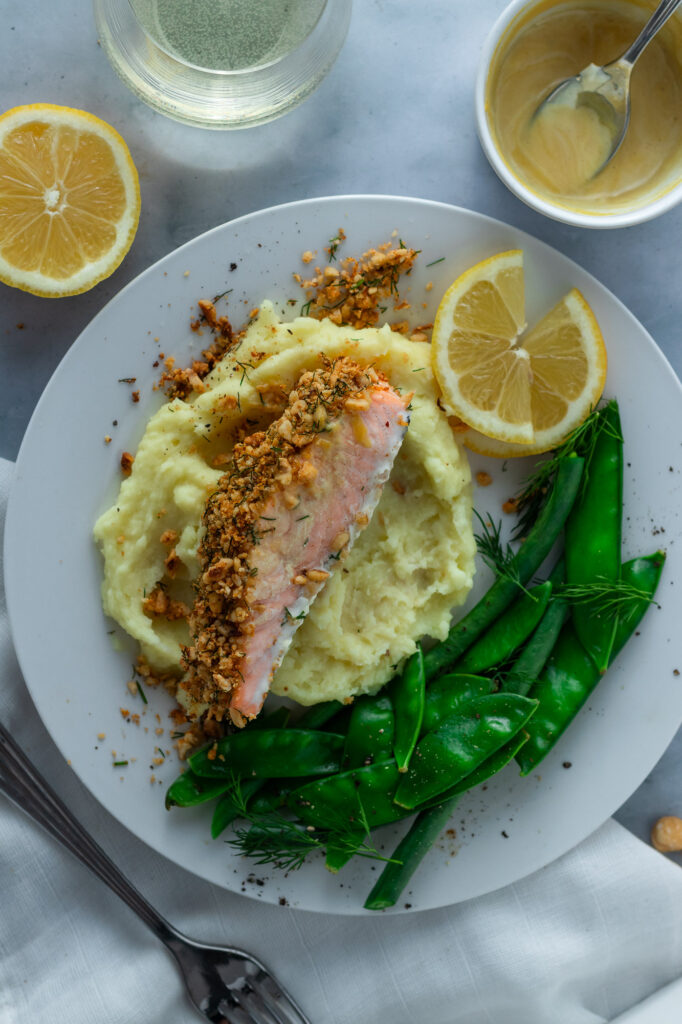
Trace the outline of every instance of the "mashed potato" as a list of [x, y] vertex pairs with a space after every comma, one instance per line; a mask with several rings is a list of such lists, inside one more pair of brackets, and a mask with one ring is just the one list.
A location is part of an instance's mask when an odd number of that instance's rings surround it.
[[[416, 641], [425, 634], [439, 639], [447, 635], [452, 607], [463, 602], [472, 584], [475, 546], [471, 526], [470, 470], [442, 410], [438, 406], [428, 343], [410, 341], [388, 328], [354, 330], [304, 317], [282, 324], [266, 302], [240, 345], [226, 356], [205, 379], [206, 392], [166, 403], [150, 420], [136, 454], [132, 474], [122, 483], [117, 502], [96, 522], [95, 535], [104, 556], [103, 606], [106, 612], [140, 643], [141, 652], [158, 671], [179, 670], [180, 644], [190, 641], [185, 620], [145, 616], [142, 602], [162, 580], [171, 599], [192, 603], [191, 581], [199, 572], [197, 554], [204, 503], [224, 471], [223, 466], [240, 431], [258, 429], [279, 414], [286, 394], [304, 370], [317, 367], [321, 351], [331, 358], [344, 354], [363, 364], [373, 363], [403, 395], [413, 391], [410, 426], [372, 520], [311, 607], [273, 681], [272, 690], [306, 705], [376, 691], [415, 649]], [[172, 546], [182, 564], [170, 579], [165, 562]]]

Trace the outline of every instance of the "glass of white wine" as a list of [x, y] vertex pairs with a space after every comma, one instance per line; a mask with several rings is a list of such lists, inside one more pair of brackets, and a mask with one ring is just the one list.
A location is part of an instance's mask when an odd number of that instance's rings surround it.
[[333, 64], [347, 34], [353, 0], [93, 0], [99, 41], [120, 78], [146, 103], [167, 116], [192, 125], [217, 129], [242, 128], [271, 121], [301, 103], [319, 84]]

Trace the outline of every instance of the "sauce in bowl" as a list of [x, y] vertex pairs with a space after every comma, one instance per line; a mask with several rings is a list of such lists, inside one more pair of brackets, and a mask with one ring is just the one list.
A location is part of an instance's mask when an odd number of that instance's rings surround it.
[[623, 144], [608, 165], [597, 173], [611, 149], [611, 133], [593, 108], [581, 105], [576, 108], [553, 106], [532, 118], [544, 98], [557, 84], [592, 64], [603, 65], [620, 56], [635, 39], [652, 10], [630, 0], [551, 0], [534, 5], [512, 23], [495, 53], [487, 80], [486, 103], [488, 122], [498, 150], [512, 173], [528, 188], [554, 204], [590, 213], [606, 213], [638, 207], [669, 190], [681, 180], [682, 168], [682, 23], [674, 16], [644, 52], [633, 70], [631, 84], [631, 119]]

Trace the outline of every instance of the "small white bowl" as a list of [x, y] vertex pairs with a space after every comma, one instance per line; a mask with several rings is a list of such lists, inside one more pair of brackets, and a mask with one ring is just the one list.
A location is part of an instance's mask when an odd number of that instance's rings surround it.
[[679, 171], [679, 181], [666, 191], [650, 199], [644, 198], [629, 209], [599, 213], [578, 210], [556, 204], [542, 197], [527, 187], [512, 171], [498, 149], [488, 118], [486, 100], [488, 77], [499, 47], [516, 22], [525, 21], [528, 13], [535, 7], [547, 8], [545, 0], [512, 0], [494, 24], [484, 44], [475, 89], [475, 109], [478, 133], [483, 150], [494, 171], [509, 190], [531, 208], [555, 220], [580, 227], [604, 229], [627, 227], [652, 219], [667, 211], [682, 201], [682, 165]]

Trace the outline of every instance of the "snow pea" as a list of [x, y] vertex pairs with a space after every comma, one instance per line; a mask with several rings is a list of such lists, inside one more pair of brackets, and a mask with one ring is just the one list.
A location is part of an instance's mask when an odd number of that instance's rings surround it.
[[447, 799], [464, 793], [486, 782], [513, 760], [528, 741], [529, 735], [525, 729], [521, 729], [515, 736], [489, 757], [472, 772], [458, 783], [424, 804], [424, 808], [435, 806]]
[[349, 824], [358, 824], [363, 831], [398, 820], [405, 816], [405, 810], [394, 804], [393, 798], [400, 775], [395, 760], [391, 760], [339, 773], [307, 783], [292, 792], [287, 801], [290, 808], [307, 824], [323, 829], [338, 828], [347, 831]]
[[453, 673], [439, 677], [426, 690], [421, 736], [431, 732], [439, 726], [441, 722], [463, 706], [480, 697], [492, 693], [495, 686], [494, 679], [483, 676]]
[[[553, 593], [543, 616], [533, 633], [515, 660], [502, 682], [501, 688], [503, 692], [512, 692], [527, 695], [546, 663], [555, 644], [568, 615], [568, 605]], [[564, 581], [564, 564], [562, 559], [550, 575], [550, 581], [555, 587]]]
[[516, 754], [527, 740], [528, 736], [524, 729], [458, 784], [425, 805], [414, 820], [409, 830], [396, 847], [364, 904], [365, 908], [371, 910], [385, 909], [395, 904], [421, 862], [449, 820], [462, 794], [486, 781], [504, 767]]
[[391, 688], [391, 694], [395, 715], [394, 755], [400, 772], [406, 771], [421, 730], [425, 703], [425, 676], [423, 651], [419, 643], [415, 652], [408, 660], [401, 673], [395, 680]]
[[166, 810], [176, 806], [185, 807], [194, 806], [214, 799], [218, 797], [231, 787], [232, 783], [230, 779], [209, 779], [203, 778], [194, 773], [191, 769], [187, 769], [173, 781], [166, 792], [165, 801]]
[[[620, 576], [621, 556], [623, 465], [623, 443], [617, 402], [612, 401], [599, 412], [597, 423], [598, 431], [586, 469], [583, 485], [567, 519], [565, 529], [565, 550], [566, 580], [569, 585], [579, 585], [618, 580]], [[573, 621], [577, 635], [601, 674], [606, 671], [615, 639], [616, 619], [605, 611], [600, 612], [590, 605], [577, 603], [572, 609]]]
[[552, 582], [545, 581], [520, 595], [480, 637], [466, 652], [455, 665], [455, 671], [464, 673], [479, 674], [507, 660], [524, 642], [531, 634], [542, 618], [552, 593]]
[[325, 866], [331, 873], [336, 874], [350, 861], [363, 842], [364, 836], [364, 832], [348, 833], [345, 842], [341, 845], [336, 845], [331, 841], [326, 848], [326, 853]]
[[395, 849], [390, 860], [385, 866], [364, 904], [365, 909], [372, 910], [385, 909], [395, 904], [412, 876], [430, 849], [449, 820], [460, 797], [455, 796], [419, 813], [406, 834]]
[[[528, 726], [529, 740], [517, 758], [523, 776], [529, 774], [550, 751], [559, 737], [575, 717], [601, 678], [601, 674], [594, 661], [582, 646], [573, 623], [570, 619], [564, 626], [544, 671], [530, 692], [541, 703], [538, 711]], [[633, 559], [622, 566], [621, 579], [637, 588], [652, 599], [659, 582], [665, 558], [664, 552], [657, 552], [651, 555]], [[612, 661], [636, 629], [651, 602], [646, 597], [631, 601], [625, 612], [618, 616], [611, 656]]]
[[339, 712], [343, 710], [344, 706], [341, 702], [335, 701], [331, 701], [313, 705], [307, 709], [296, 722], [296, 728], [301, 729], [315, 730], [321, 728]]
[[340, 765], [345, 770], [387, 760], [392, 755], [394, 732], [394, 712], [390, 697], [384, 693], [374, 696], [362, 696], [357, 698], [353, 704]]
[[339, 770], [344, 737], [338, 734], [297, 729], [252, 731], [247, 729], [224, 737], [190, 756], [189, 763], [191, 770], [203, 777], [220, 777], [238, 775], [243, 777], [276, 778], [329, 774]]
[[397, 804], [408, 809], [413, 809], [453, 787], [470, 774], [522, 729], [538, 706], [537, 700], [512, 694], [491, 694], [479, 698], [443, 720], [439, 726], [420, 740], [407, 773], [401, 777], [395, 798]]
[[[534, 524], [514, 557], [511, 567], [522, 585], [526, 584], [548, 555], [563, 527], [577, 494], [583, 469], [583, 459], [572, 452], [559, 464], [550, 493]], [[505, 610], [518, 594], [518, 585], [515, 580], [506, 575], [499, 576], [474, 608], [453, 626], [447, 638], [425, 654], [425, 670], [427, 681], [444, 671], [458, 659], [473, 643]]]
[[235, 820], [240, 816], [244, 802], [249, 804], [251, 799], [264, 786], [264, 779], [248, 779], [243, 781], [239, 780], [232, 780], [229, 787], [219, 799], [214, 810], [211, 825], [211, 836], [215, 839]]
[[290, 709], [284, 706], [280, 706], [264, 715], [260, 715], [246, 726], [247, 729], [259, 731], [266, 729], [287, 728], [291, 713]]

